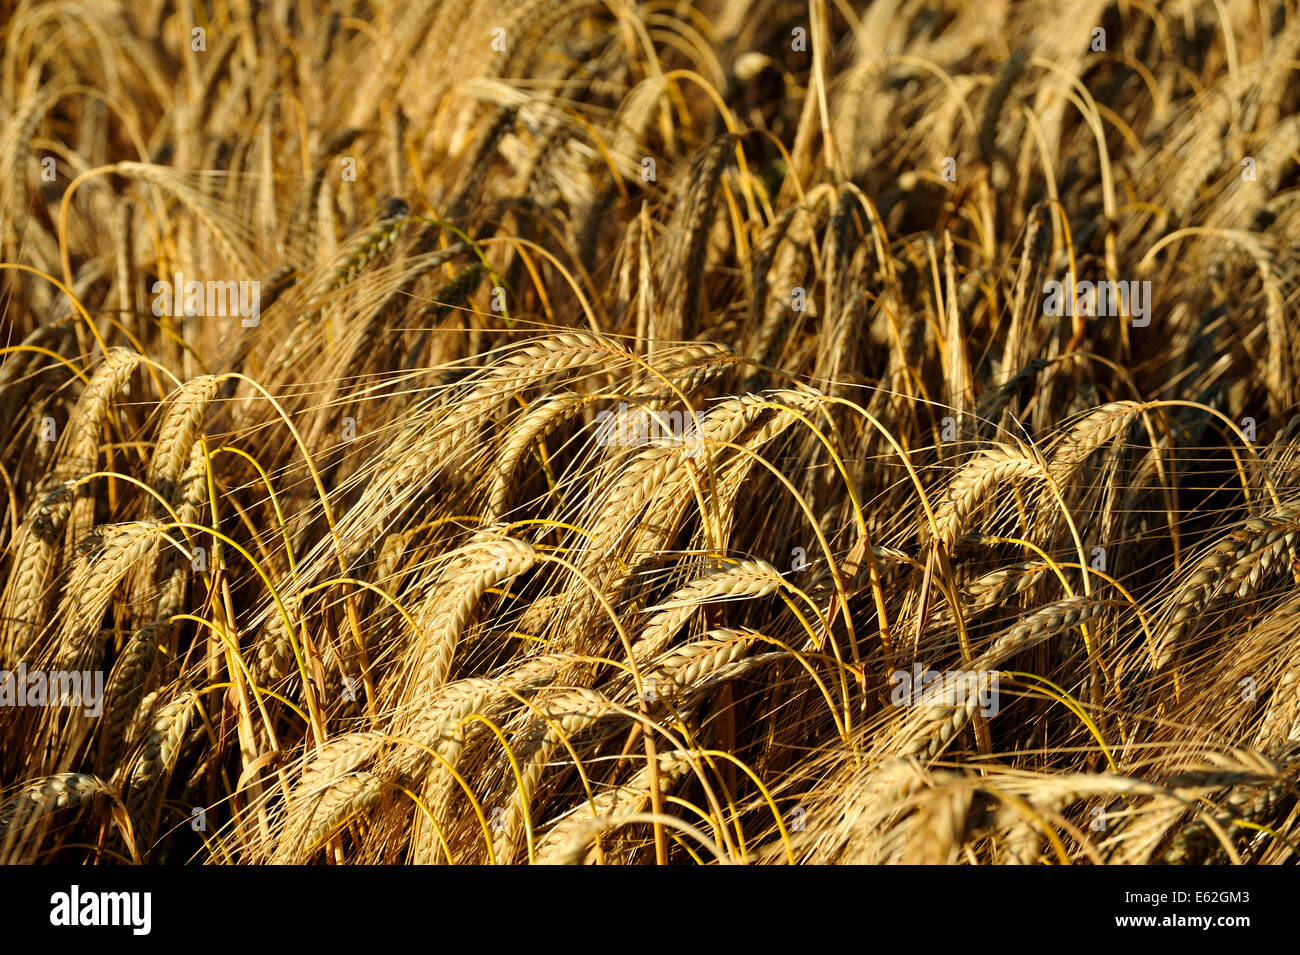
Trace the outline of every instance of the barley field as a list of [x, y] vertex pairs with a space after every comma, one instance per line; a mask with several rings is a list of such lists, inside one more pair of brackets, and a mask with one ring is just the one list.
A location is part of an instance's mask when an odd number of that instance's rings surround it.
[[698, 0], [0, 1], [0, 862], [100, 864], [1294, 864], [1300, 852], [1300, 13], [1294, 0], [1128, 3], [1091, 0]]

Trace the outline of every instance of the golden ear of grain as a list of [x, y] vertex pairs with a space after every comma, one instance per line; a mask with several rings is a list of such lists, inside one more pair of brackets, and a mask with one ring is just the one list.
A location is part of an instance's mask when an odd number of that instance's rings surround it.
[[411, 675], [412, 686], [419, 688], [442, 685], [447, 679], [458, 642], [476, 604], [488, 589], [527, 571], [536, 563], [537, 555], [531, 546], [519, 540], [500, 538], [471, 545], [449, 566], [439, 587], [434, 590], [416, 616], [420, 646]]
[[410, 206], [401, 199], [390, 199], [374, 223], [354, 237], [336, 254], [325, 275], [312, 289], [306, 317], [309, 321], [317, 318], [325, 311], [325, 298], [352, 283], [368, 265], [390, 247], [397, 238], [407, 221]]
[[[587, 854], [589, 842], [597, 835], [620, 825], [623, 814], [639, 813], [650, 798], [651, 771], [649, 766], [643, 766], [630, 781], [595, 797], [594, 805], [585, 801], [549, 827], [537, 845], [536, 864], [580, 864]], [[688, 754], [676, 751], [658, 753], [657, 765], [660, 790], [666, 793], [673, 784], [690, 770]]]
[[103, 720], [101, 768], [110, 778], [116, 773], [129, 744], [130, 721], [134, 718], [148, 689], [149, 672], [160, 645], [167, 636], [172, 625], [167, 620], [159, 620], [145, 626], [131, 636], [118, 657], [104, 689], [106, 707]]
[[55, 571], [58, 545], [64, 535], [64, 529], [71, 512], [75, 493], [75, 482], [68, 481], [46, 494], [30, 509], [13, 545], [14, 572], [6, 584], [0, 606], [4, 608], [5, 635], [4, 646], [5, 659], [16, 662], [22, 660], [32, 647], [46, 623], [50, 581]]
[[[96, 470], [102, 433], [114, 400], [143, 360], [142, 356], [127, 348], [110, 348], [83, 392], [65, 430], [65, 439], [51, 470], [65, 479], [76, 479]], [[68, 520], [69, 541], [75, 542], [85, 534], [93, 523], [95, 502], [89, 485], [83, 485]]]
[[96, 776], [72, 772], [53, 774], [30, 782], [0, 807], [0, 857], [6, 865], [23, 861], [20, 851], [40, 823], [51, 813], [59, 809], [88, 804], [106, 792], [108, 788], [104, 782]]
[[[1221, 832], [1260, 824], [1257, 820], [1269, 818], [1275, 807], [1288, 796], [1289, 782], [1284, 777], [1263, 782], [1246, 781], [1232, 788], [1227, 796], [1225, 811], [1217, 814], [1213, 817]], [[1201, 865], [1215, 861], [1224, 854], [1218, 837], [1204, 817], [1197, 817], [1176, 833], [1161, 862], [1170, 865]]]
[[136, 564], [144, 559], [161, 539], [165, 525], [155, 521], [137, 521], [103, 526], [99, 530], [99, 543], [81, 558], [71, 574], [59, 613], [62, 621], [58, 651], [59, 669], [82, 669], [72, 665], [83, 660], [87, 650], [86, 641], [98, 632], [99, 622], [118, 588]]
[[1064, 599], [1031, 612], [1022, 620], [998, 634], [972, 665], [976, 668], [990, 668], [1000, 665], [1012, 655], [1063, 632], [1079, 626], [1096, 617], [1106, 609], [1106, 604], [1086, 596], [1077, 596]]
[[148, 481], [166, 500], [172, 498], [211, 404], [218, 394], [221, 384], [220, 376], [204, 375], [189, 380], [169, 398], [148, 470]]
[[511, 430], [501, 448], [493, 472], [487, 507], [487, 519], [495, 522], [504, 516], [514, 475], [533, 444], [580, 410], [584, 401], [580, 395], [558, 395], [538, 401], [524, 414], [517, 425]]
[[148, 836], [150, 821], [171, 777], [194, 714], [198, 693], [187, 691], [158, 708], [157, 703], [162, 694], [151, 694], [144, 699], [136, 717], [150, 720], [148, 732], [142, 732], [143, 746], [134, 760], [121, 763], [116, 771], [114, 782], [129, 791], [128, 809], [133, 820], [138, 840]]
[[1242, 528], [1227, 535], [1199, 559], [1191, 575], [1172, 596], [1172, 608], [1151, 649], [1153, 667], [1164, 669], [1176, 663], [1186, 652], [1188, 639], [1197, 627], [1206, 620], [1207, 613], [1231, 599], [1241, 600], [1264, 586], [1271, 574], [1292, 568], [1300, 535], [1300, 506], [1288, 506], [1271, 515], [1249, 519]]
[[295, 799], [318, 793], [331, 783], [363, 765], [377, 755], [385, 742], [383, 735], [375, 732], [357, 732], [343, 735], [329, 740], [312, 754], [304, 767], [295, 790]]
[[715, 600], [756, 599], [775, 593], [781, 584], [782, 578], [775, 568], [763, 561], [741, 561], [734, 565], [713, 572], [695, 580], [672, 594], [663, 604], [653, 610], [653, 615], [633, 647], [634, 657], [639, 665], [660, 654], [678, 630], [695, 612], [698, 608]]
[[271, 864], [300, 864], [351, 819], [376, 803], [383, 794], [385, 787], [381, 779], [370, 773], [362, 771], [348, 774], [329, 783], [322, 793], [314, 798], [297, 819], [291, 819], [289, 830], [279, 842], [270, 860]]
[[1017, 452], [1004, 449], [989, 449], [970, 461], [954, 476], [936, 513], [936, 537], [950, 549], [963, 532], [970, 517], [995, 489], [1009, 481], [1044, 478], [1044, 469], [1038, 462]]
[[685, 688], [741, 659], [759, 641], [757, 636], [730, 629], [720, 628], [711, 631], [702, 639], [683, 646], [664, 655], [655, 661], [655, 672], [661, 673], [679, 688]]
[[1121, 401], [1107, 404], [1099, 407], [1076, 422], [1071, 430], [1054, 448], [1049, 470], [1053, 478], [1059, 484], [1065, 484], [1076, 470], [1093, 452], [1113, 440], [1132, 424], [1136, 417], [1146, 410], [1146, 406], [1136, 401]]
[[547, 696], [539, 705], [538, 719], [522, 731], [520, 784], [499, 818], [499, 828], [494, 839], [494, 849], [500, 862], [506, 864], [513, 861], [524, 838], [525, 820], [531, 809], [530, 803], [548, 764], [563, 744], [614, 710], [613, 704], [601, 693], [585, 688], [576, 688]]

